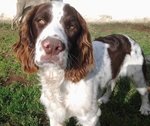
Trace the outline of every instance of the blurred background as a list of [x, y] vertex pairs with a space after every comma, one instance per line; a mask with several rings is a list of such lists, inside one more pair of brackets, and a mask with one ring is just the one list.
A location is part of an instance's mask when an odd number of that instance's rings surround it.
[[[150, 9], [149, 4], [149, 0], [63, 0], [63, 2], [68, 3], [69, 3], [77, 9], [83, 16], [87, 21], [94, 22], [100, 22], [119, 21], [132, 21], [137, 22], [146, 21], [146, 22], [150, 20], [150, 13], [149, 15]], [[0, 0], [1, 4], [0, 5], [0, 20], [12, 20], [16, 14], [16, 6], [17, 0]], [[34, 0], [37, 1], [39, 0]], [[26, 0], [28, 1], [30, 0]]]

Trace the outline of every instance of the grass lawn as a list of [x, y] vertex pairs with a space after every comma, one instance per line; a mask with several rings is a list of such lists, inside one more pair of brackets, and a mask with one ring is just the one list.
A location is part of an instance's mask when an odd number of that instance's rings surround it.
[[[44, 110], [43, 106], [39, 103], [40, 91], [40, 87], [36, 78], [36, 75], [29, 75], [23, 72], [20, 65], [14, 56], [11, 48], [13, 44], [18, 38], [18, 30], [13, 31], [10, 29], [10, 25], [6, 24], [0, 24], [0, 126], [48, 126], [49, 123]], [[150, 116], [144, 116], [140, 115], [139, 109], [141, 104], [140, 97], [131, 83], [126, 77], [118, 82], [116, 87], [113, 93], [110, 101], [106, 104], [101, 106], [102, 112], [102, 116], [100, 117], [101, 125], [104, 126], [150, 126]], [[89, 28], [93, 39], [96, 37], [110, 34], [115, 33], [121, 33], [126, 34], [138, 41], [144, 51], [144, 55], [150, 55], [150, 23], [144, 24], [117, 23], [109, 23], [105, 24], [89, 24]], [[71, 126], [75, 126], [73, 119], [66, 125]]]

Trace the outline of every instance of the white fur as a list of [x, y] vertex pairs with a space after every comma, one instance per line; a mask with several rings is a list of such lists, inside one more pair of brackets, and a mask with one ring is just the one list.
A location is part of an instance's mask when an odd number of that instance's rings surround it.
[[[42, 88], [41, 92], [42, 94], [40, 99], [42, 103], [45, 107], [47, 113], [50, 119], [51, 126], [63, 126], [64, 121], [68, 118], [74, 116], [77, 118], [78, 122], [84, 126], [100, 126], [99, 121], [99, 117], [101, 114], [100, 108], [98, 106], [98, 102], [101, 103], [107, 102], [115, 85], [115, 82], [119, 76], [129, 75], [133, 75], [137, 72], [142, 72], [140, 67], [136, 69], [136, 64], [141, 65], [143, 64], [143, 57], [141, 53], [141, 50], [138, 44], [132, 44], [135, 42], [129, 38], [131, 45], [131, 55], [126, 55], [125, 59], [121, 68], [121, 70], [118, 76], [115, 80], [112, 80], [111, 61], [107, 51], [109, 45], [96, 41], [93, 42], [93, 49], [95, 66], [93, 70], [83, 79], [76, 83], [66, 80], [64, 76], [65, 72], [64, 70], [67, 64], [68, 47], [67, 46], [68, 40], [67, 42], [67, 37], [62, 26], [59, 22], [62, 14], [62, 10], [63, 6], [59, 5], [56, 7], [55, 5], [52, 11], [54, 17], [51, 23], [46, 26], [38, 38], [36, 43], [35, 58], [35, 63], [40, 64], [39, 76], [40, 78]], [[62, 52], [60, 52], [59, 57], [62, 61], [63, 65], [62, 66], [58, 63], [51, 64], [49, 63], [45, 64], [41, 64], [41, 56], [45, 54], [44, 50], [41, 45], [41, 41], [49, 36], [53, 37], [57, 37], [59, 39], [66, 45], [66, 49]], [[142, 114], [148, 115], [150, 111], [149, 106], [146, 87], [146, 82], [142, 79], [138, 81], [137, 87], [139, 92], [142, 96], [142, 105], [140, 110]], [[99, 88], [104, 89], [106, 86], [107, 90], [103, 97], [101, 99], [100, 96], [101, 92], [98, 90]], [[128, 68], [129, 65], [133, 65], [133, 70], [130, 72]], [[137, 74], [134, 78], [144, 76], [141, 74]], [[61, 8], [60, 10], [55, 8], [59, 7]], [[143, 90], [139, 89], [141, 88], [146, 88]], [[137, 52], [139, 53], [135, 53], [135, 49]]]

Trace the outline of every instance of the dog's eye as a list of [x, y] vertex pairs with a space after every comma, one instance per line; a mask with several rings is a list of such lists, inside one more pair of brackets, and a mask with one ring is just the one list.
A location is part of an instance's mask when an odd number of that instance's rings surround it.
[[42, 26], [46, 25], [46, 21], [45, 20], [41, 18], [42, 19], [39, 19], [37, 20], [38, 24]]
[[66, 28], [66, 29], [71, 30], [73, 30], [75, 28], [75, 24], [69, 24], [71, 25], [67, 25]]
[[76, 23], [73, 19], [73, 21], [70, 21], [66, 26], [67, 31], [68, 30], [72, 30], [76, 28]]

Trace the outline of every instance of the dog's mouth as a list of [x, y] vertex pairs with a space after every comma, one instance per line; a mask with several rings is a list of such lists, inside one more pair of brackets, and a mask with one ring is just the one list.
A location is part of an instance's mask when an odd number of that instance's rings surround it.
[[36, 60], [35, 62], [39, 67], [45, 64], [60, 64], [60, 58], [58, 56], [44, 55], [42, 57], [41, 55], [40, 61], [38, 61]]
[[41, 62], [44, 63], [54, 63], [52, 64], [56, 63], [59, 63], [60, 58], [58, 56], [44, 55], [42, 56], [41, 57]]
[[54, 55], [56, 56], [52, 55], [44, 54], [46, 55], [42, 55], [40, 58], [40, 60], [35, 60], [35, 63], [39, 68], [44, 67], [48, 65], [58, 66], [64, 69], [66, 65], [65, 58], [64, 57], [66, 56]]

